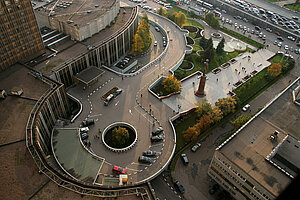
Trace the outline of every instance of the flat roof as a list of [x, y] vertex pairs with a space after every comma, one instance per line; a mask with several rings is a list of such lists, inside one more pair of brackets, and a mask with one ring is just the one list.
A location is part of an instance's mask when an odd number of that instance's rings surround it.
[[117, 0], [87, 0], [89, 1], [83, 0], [57, 0], [59, 1], [54, 1], [44, 6], [44, 11], [43, 9], [39, 12], [49, 15], [49, 13], [55, 13], [55, 16], [50, 17], [55, 18], [59, 21], [67, 22], [69, 20], [73, 21], [78, 27], [87, 25], [87, 22], [94, 20], [98, 18], [110, 10], [112, 6], [116, 3]]
[[29, 74], [30, 70], [22, 65], [20, 64], [15, 64], [0, 73], [0, 81], [1, 89], [5, 90], [8, 95], [13, 88], [22, 88], [23, 92], [22, 97], [14, 96], [8, 96], [0, 101], [0, 140], [0, 144], [4, 144], [26, 138], [25, 137], [25, 128], [30, 114], [32, 109], [35, 105], [37, 100], [51, 87], [40, 80]]
[[90, 84], [89, 83], [97, 78], [102, 75], [105, 71], [94, 66], [90, 66], [92, 67], [89, 67], [82, 71], [76, 75], [76, 78], [86, 84]]
[[[71, 59], [81, 55], [89, 51], [87, 46], [95, 46], [99, 44], [106, 39], [115, 34], [128, 22], [133, 11], [133, 7], [121, 7], [120, 11], [115, 20], [115, 23], [111, 26], [106, 28], [98, 33], [87, 39], [81, 42], [77, 42], [69, 48], [66, 49], [58, 53], [54, 56], [38, 64], [37, 67], [42, 73], [49, 76], [52, 74], [52, 70], [61, 64], [70, 60]], [[56, 49], [55, 47], [52, 49]], [[56, 48], [59, 49], [59, 47]]]
[[[292, 179], [272, 164], [266, 160], [267, 157], [278, 144], [289, 134], [299, 141], [300, 135], [300, 108], [292, 102], [292, 90], [298, 86], [298, 81], [296, 81], [289, 86], [278, 96], [272, 101], [261, 111], [256, 115], [243, 127], [236, 132], [234, 136], [221, 145], [218, 149], [222, 154], [238, 166], [250, 176], [276, 196], [280, 194], [283, 189], [285, 189]], [[280, 132], [276, 141], [272, 141], [270, 137], [276, 131]]]

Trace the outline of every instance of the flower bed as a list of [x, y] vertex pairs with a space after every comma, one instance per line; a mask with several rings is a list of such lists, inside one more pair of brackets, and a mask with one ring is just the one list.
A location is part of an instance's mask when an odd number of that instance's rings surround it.
[[111, 94], [113, 94], [117, 89], [118, 91], [118, 87], [114, 86], [116, 87], [114, 87], [103, 95], [102, 98], [105, 99]]

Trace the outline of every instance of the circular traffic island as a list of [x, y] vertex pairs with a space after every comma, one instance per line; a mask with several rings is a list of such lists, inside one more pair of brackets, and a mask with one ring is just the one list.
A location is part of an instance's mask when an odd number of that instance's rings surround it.
[[104, 129], [102, 136], [102, 141], [105, 146], [110, 150], [116, 152], [121, 152], [126, 151], [130, 149], [136, 144], [137, 140], [137, 132], [135, 128], [131, 125], [125, 122], [115, 122]]

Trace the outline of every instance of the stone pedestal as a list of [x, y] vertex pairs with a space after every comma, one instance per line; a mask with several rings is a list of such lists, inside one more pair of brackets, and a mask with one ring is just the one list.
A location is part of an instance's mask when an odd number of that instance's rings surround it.
[[203, 97], [207, 95], [205, 93], [204, 91], [206, 79], [206, 76], [204, 75], [202, 76], [201, 77], [200, 82], [198, 88], [198, 89], [195, 93], [195, 95], [199, 97]]

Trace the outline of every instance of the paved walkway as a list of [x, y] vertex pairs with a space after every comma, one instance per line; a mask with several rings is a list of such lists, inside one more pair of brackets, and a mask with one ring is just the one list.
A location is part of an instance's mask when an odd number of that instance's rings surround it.
[[[276, 54], [267, 49], [263, 49], [254, 53], [246, 52], [242, 54], [235, 58], [237, 62], [231, 64], [228, 68], [224, 69], [220, 67], [221, 71], [219, 73], [215, 74], [211, 72], [207, 74], [207, 79], [205, 88], [206, 98], [212, 105], [219, 100], [217, 99], [228, 97], [229, 92], [236, 88], [233, 84], [237, 82], [254, 71], [258, 72], [270, 65], [269, 59]], [[183, 89], [181, 93], [179, 94], [163, 100], [164, 103], [177, 112], [179, 104], [181, 106], [180, 111], [187, 110], [195, 106], [195, 104], [200, 98], [194, 95], [194, 93], [197, 89], [200, 80], [198, 75], [195, 75], [182, 83]], [[250, 59], [247, 57], [250, 56]]]

